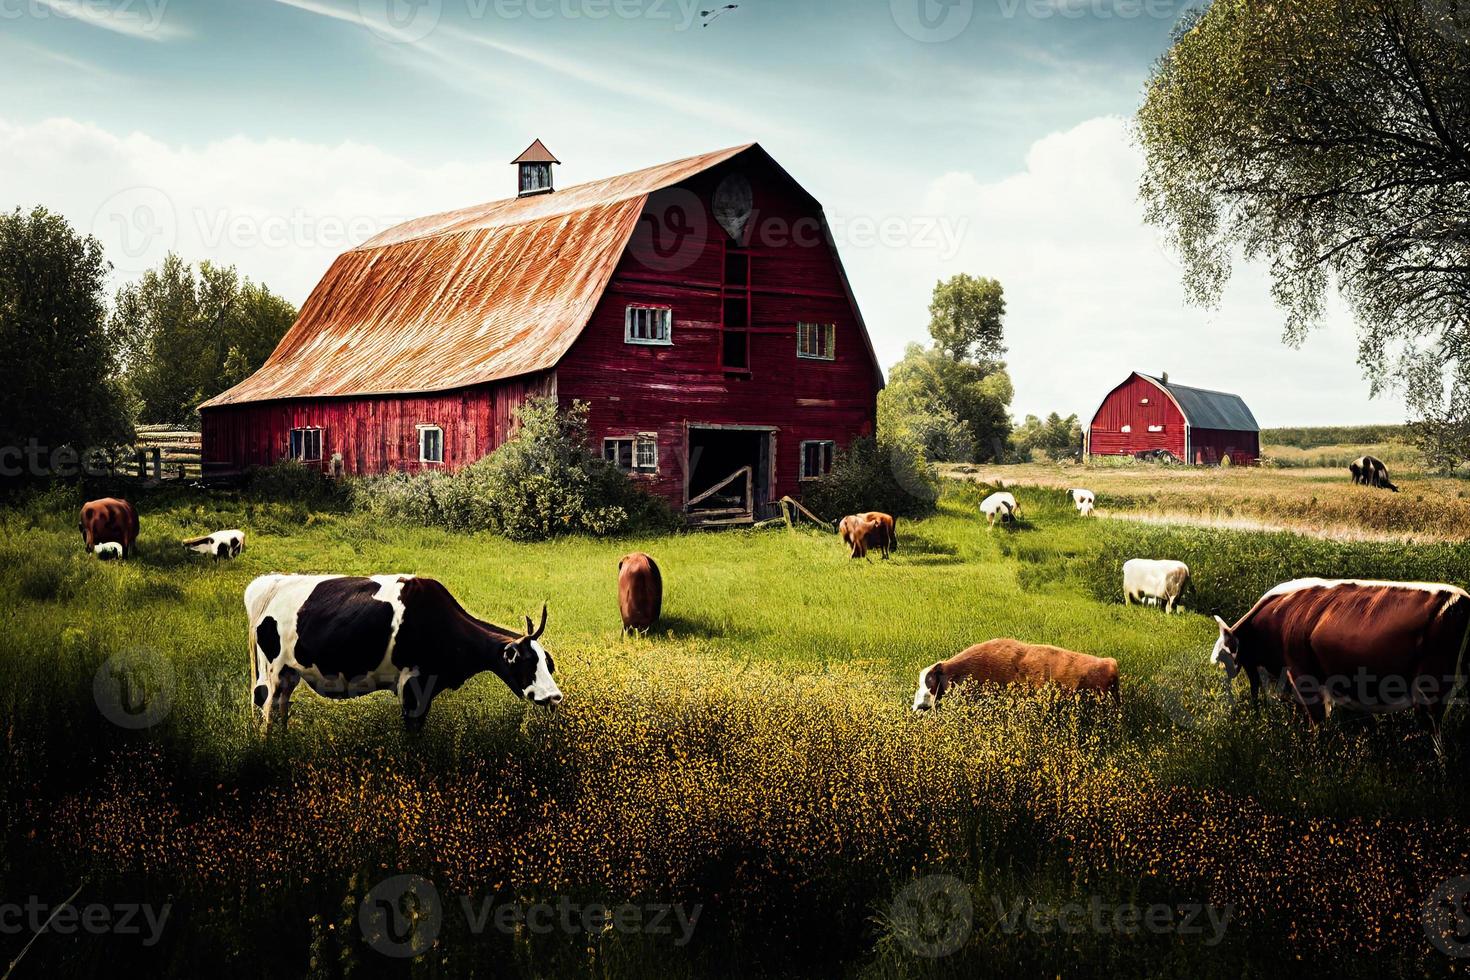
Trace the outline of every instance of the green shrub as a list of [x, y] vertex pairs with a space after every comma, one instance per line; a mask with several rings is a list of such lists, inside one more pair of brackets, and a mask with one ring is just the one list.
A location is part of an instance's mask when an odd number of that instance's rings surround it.
[[831, 471], [804, 492], [803, 503], [824, 519], [837, 520], [848, 514], [869, 511], [879, 511], [898, 516], [920, 516], [933, 512], [939, 493], [939, 484], [919, 449], [909, 442], [880, 443], [872, 437], [863, 437], [853, 441], [846, 451], [839, 453]]
[[271, 465], [251, 469], [247, 482], [247, 496], [255, 500], [294, 503], [325, 507], [341, 503], [341, 489], [319, 471], [294, 460], [283, 460]]
[[399, 474], [356, 481], [352, 493], [356, 508], [391, 519], [463, 532], [490, 531], [518, 541], [543, 540], [566, 534], [604, 535], [673, 529], [679, 520], [665, 501], [640, 491], [623, 473], [591, 451], [587, 431], [587, 404], [579, 402], [562, 412], [554, 399], [531, 399], [519, 411], [519, 425], [515, 435], [491, 455], [452, 475], [434, 472], [416, 475]]

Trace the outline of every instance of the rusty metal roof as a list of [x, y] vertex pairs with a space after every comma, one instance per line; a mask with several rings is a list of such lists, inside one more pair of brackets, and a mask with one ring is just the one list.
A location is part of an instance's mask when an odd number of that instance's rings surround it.
[[680, 183], [757, 145], [746, 144], [535, 197], [508, 199], [405, 222], [338, 257], [302, 307], [298, 319], [262, 367], [248, 379], [200, 405], [205, 408], [286, 398], [379, 395], [449, 390], [551, 369], [583, 331], [631, 236], [650, 193]]
[[510, 162], [513, 164], [528, 163], [560, 163], [538, 138], [519, 156]]

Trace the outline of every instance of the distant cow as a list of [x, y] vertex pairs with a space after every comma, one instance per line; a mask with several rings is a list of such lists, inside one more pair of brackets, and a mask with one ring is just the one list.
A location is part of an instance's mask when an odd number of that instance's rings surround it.
[[218, 531], [206, 536], [182, 541], [183, 547], [196, 553], [212, 555], [217, 561], [221, 559], [232, 559], [239, 556], [244, 551], [244, 533], [236, 528], [230, 530]]
[[1379, 459], [1370, 455], [1364, 455], [1353, 461], [1348, 467], [1354, 484], [1369, 486], [1398, 492], [1398, 488], [1390, 481], [1386, 465]]
[[1123, 586], [1125, 597], [1125, 604], [1152, 599], [1165, 607], [1168, 614], [1173, 612], [1186, 586], [1190, 584], [1191, 574], [1187, 565], [1179, 560], [1130, 559], [1123, 564]]
[[562, 701], [551, 656], [538, 642], [546, 627], [547, 609], [543, 606], [539, 628], [527, 616], [523, 635], [484, 622], [467, 613], [439, 581], [407, 575], [383, 575], [371, 577], [270, 575], [255, 579], [245, 590], [252, 664], [253, 700], [267, 731], [274, 717], [285, 725], [292, 693], [300, 680], [326, 698], [341, 699], [392, 689], [400, 699], [405, 728], [412, 733], [423, 728], [432, 699], [442, 691], [455, 689], [483, 670], [495, 673], [518, 697], [552, 708]]
[[1313, 723], [1320, 723], [1334, 704], [1380, 713], [1414, 708], [1428, 727], [1439, 750], [1439, 726], [1456, 685], [1470, 625], [1470, 593], [1446, 584], [1308, 578], [1286, 582], [1271, 589], [1233, 626], [1216, 616], [1220, 634], [1210, 659], [1224, 668], [1228, 680], [1245, 671], [1255, 698], [1263, 680], [1276, 686], [1302, 706]]
[[1012, 493], [1003, 491], [993, 493], [984, 499], [980, 505], [980, 511], [987, 517], [988, 525], [993, 527], [997, 520], [1002, 522], [1015, 521], [1019, 515], [1019, 506], [1016, 499]]
[[135, 508], [127, 501], [114, 498], [103, 498], [85, 503], [82, 508], [78, 527], [87, 550], [99, 554], [96, 549], [99, 544], [116, 543], [120, 548], [120, 558], [126, 558], [132, 550], [139, 533], [139, 519]]
[[646, 554], [639, 552], [624, 556], [618, 563], [619, 576], [618, 583], [620, 608], [624, 632], [650, 629], [660, 616], [663, 590], [661, 573], [654, 559]]
[[899, 547], [896, 535], [896, 519], [887, 514], [879, 512], [866, 512], [845, 517], [839, 525], [839, 534], [843, 542], [849, 547], [851, 558], [866, 558], [868, 550], [878, 550], [885, 561]]
[[1080, 515], [1085, 517], [1091, 515], [1095, 506], [1095, 495], [1091, 490], [1076, 488], [1067, 491]]
[[950, 659], [933, 664], [920, 672], [912, 710], [917, 712], [933, 708], [955, 684], [970, 681], [1023, 685], [1033, 687], [1055, 684], [1069, 690], [1108, 693], [1115, 701], [1120, 697], [1118, 665], [1116, 659], [1096, 657], [1051, 646], [1025, 643], [1014, 639], [994, 639], [970, 647]]

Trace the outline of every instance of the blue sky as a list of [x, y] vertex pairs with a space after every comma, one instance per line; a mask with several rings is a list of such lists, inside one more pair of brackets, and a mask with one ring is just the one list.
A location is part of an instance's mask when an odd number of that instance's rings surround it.
[[755, 139], [825, 204], [885, 367], [925, 333], [927, 294], [937, 278], [961, 271], [997, 276], [1007, 288], [1016, 412], [1090, 412], [1108, 388], [1135, 367], [1200, 385], [1241, 391], [1265, 425], [1398, 420], [1403, 408], [1393, 400], [1370, 402], [1354, 363], [1353, 328], [1340, 308], [1300, 352], [1286, 348], [1260, 272], [1243, 269], [1217, 311], [1185, 307], [1172, 259], [1140, 222], [1134, 196], [1140, 159], [1126, 131], [1146, 77], [1185, 5], [1164, 0], [745, 0], [704, 29], [699, 14], [712, 0], [0, 0], [0, 83], [17, 96], [0, 105], [0, 207], [48, 204], [103, 240], [123, 281], [172, 247], [189, 259], [231, 262], [299, 303], [334, 255], [394, 220], [500, 197], [513, 190], [507, 161], [538, 136], [563, 160], [562, 185]]

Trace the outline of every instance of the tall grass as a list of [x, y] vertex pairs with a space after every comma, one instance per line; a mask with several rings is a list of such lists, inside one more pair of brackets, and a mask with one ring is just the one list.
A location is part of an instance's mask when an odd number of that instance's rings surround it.
[[[85, 877], [90, 901], [173, 900], [178, 918], [156, 949], [105, 936], [36, 945], [31, 969], [238, 975], [374, 975], [397, 967], [362, 942], [357, 905], [383, 877], [410, 871], [433, 881], [449, 907], [439, 945], [412, 966], [416, 975], [1006, 975], [1072, 972], [1080, 962], [1123, 975], [1272, 973], [1291, 966], [1350, 974], [1435, 969], [1417, 920], [1424, 892], [1468, 864], [1452, 840], [1466, 833], [1464, 783], [1444, 778], [1406, 718], [1306, 733], [1276, 706], [1253, 712], [1226, 699], [1205, 661], [1215, 626], [1199, 613], [1171, 617], [1118, 602], [1115, 562], [1145, 550], [1195, 563], [1202, 608], [1231, 609], [1297, 566], [1328, 562], [1452, 574], [1464, 550], [1304, 543], [1267, 535], [1143, 528], [1075, 517], [1058, 493], [1020, 490], [1026, 521], [1013, 530], [985, 531], [974, 511], [984, 487], [953, 487], [935, 518], [900, 525], [901, 550], [892, 562], [852, 562], [831, 534], [779, 531], [529, 544], [376, 523], [362, 516], [215, 495], [151, 501], [136, 562], [102, 565], [83, 555], [66, 499], [0, 514], [0, 582], [13, 597], [3, 614], [4, 846], [0, 895], [47, 894]], [[554, 715], [527, 708], [488, 675], [438, 699], [422, 736], [406, 736], [388, 695], [336, 705], [298, 693], [290, 731], [265, 743], [250, 724], [242, 588], [266, 571], [416, 572], [438, 576], [476, 614], [506, 624], [550, 599], [548, 636], [568, 702]], [[981, 639], [1006, 635], [1118, 657], [1123, 670], [1123, 707], [1053, 693], [973, 692], [927, 718], [908, 711], [917, 669]], [[1091, 897], [1111, 902], [1212, 902], [1235, 907], [1234, 923], [1219, 947], [1167, 936], [1009, 932], [996, 926], [994, 905]], [[655, 935], [469, 932], [459, 897], [505, 900], [661, 901], [703, 906], [694, 941], [683, 948]], [[931, 871], [963, 881], [978, 912], [966, 945], [938, 963], [916, 955], [893, 930], [894, 895]], [[616, 556], [636, 547], [656, 555], [666, 578], [665, 621], [647, 638], [622, 638], [614, 590]], [[170, 691], [171, 709], [155, 727], [127, 732], [96, 709], [96, 673], [121, 655], [141, 697]], [[237, 563], [194, 561], [172, 540], [228, 523], [252, 535]]]

